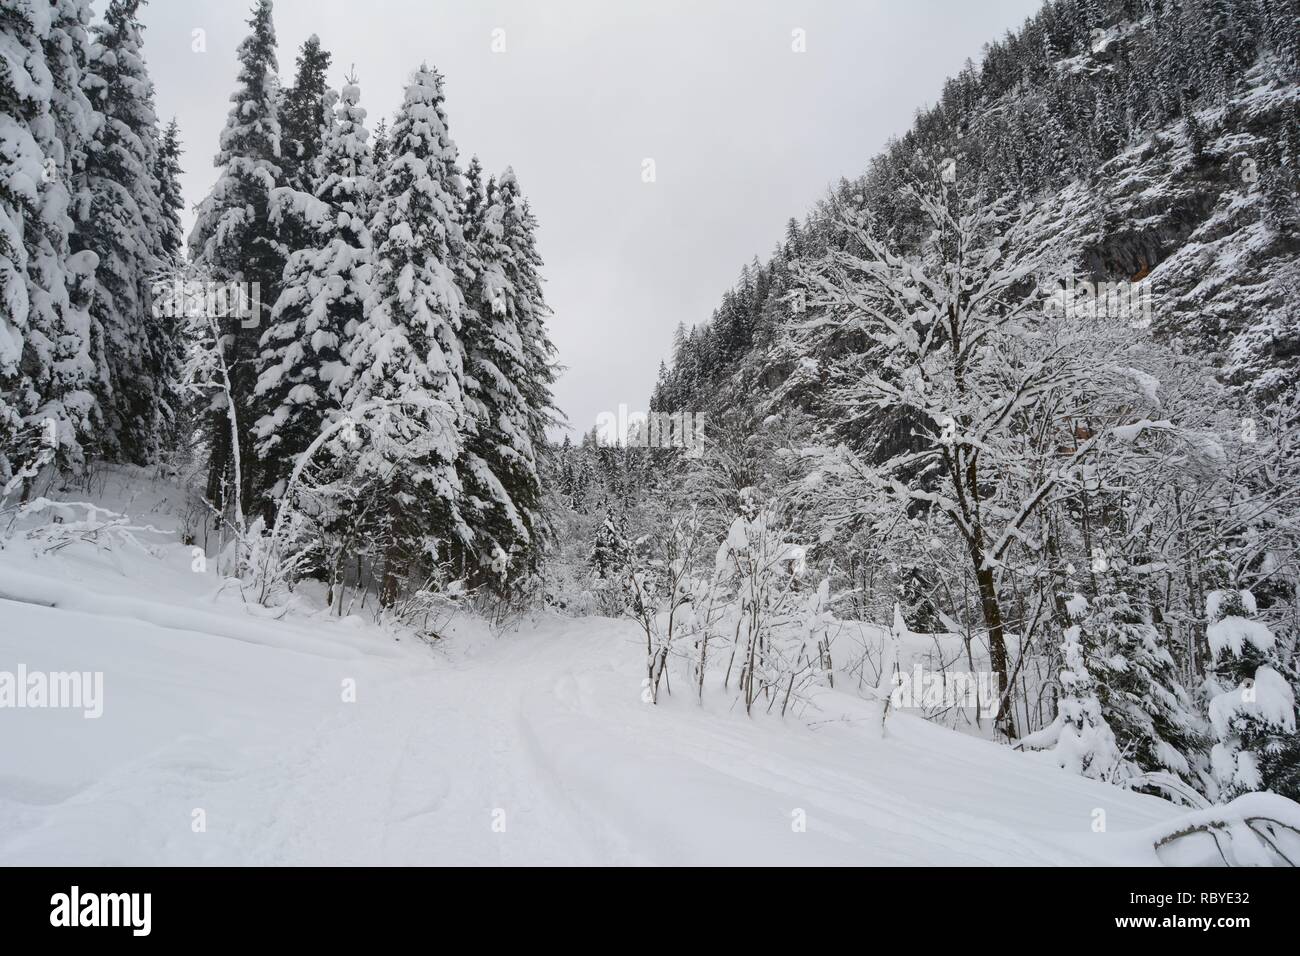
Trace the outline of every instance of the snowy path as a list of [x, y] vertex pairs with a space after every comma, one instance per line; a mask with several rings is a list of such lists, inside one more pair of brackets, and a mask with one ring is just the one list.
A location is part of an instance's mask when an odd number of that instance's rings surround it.
[[[605, 620], [553, 621], [535, 630], [480, 639], [456, 660], [420, 647], [338, 658], [376, 634], [319, 636], [320, 654], [5, 601], [0, 667], [103, 669], [106, 711], [98, 721], [59, 711], [7, 711], [0, 748], [0, 863], [768, 863], [1063, 863], [1131, 857], [1124, 839], [1091, 832], [1093, 809], [1106, 809], [1110, 833], [1137, 828], [1173, 814], [1168, 804], [1077, 780], [1026, 757], [905, 717], [891, 720], [889, 738], [878, 739], [872, 708], [835, 694], [846, 722], [804, 726], [704, 712], [681, 698], [655, 709], [639, 702], [639, 655], [626, 626]], [[343, 703], [340, 690], [345, 677], [357, 681], [357, 702]], [[206, 833], [191, 832], [192, 809], [206, 811]], [[806, 833], [791, 827], [799, 809], [808, 817]], [[283, 626], [250, 621], [250, 631]]]
[[[807, 721], [743, 717], [718, 693], [701, 708], [684, 691], [657, 707], [640, 702], [643, 653], [628, 622], [544, 618], [497, 637], [470, 623], [437, 648], [393, 640], [359, 619], [263, 619], [251, 614], [208, 575], [190, 573], [188, 549], [170, 546], [161, 560], [133, 554], [120, 569], [89, 550], [31, 559], [13, 548], [0, 553], [0, 671], [103, 671], [104, 715], [86, 720], [78, 710], [0, 708], [0, 864], [726, 864], [974, 864], [1157, 863], [1136, 832], [1179, 813], [1165, 802], [1079, 779], [1027, 756], [902, 715], [894, 715], [882, 740], [877, 708], [846, 693], [824, 693]], [[343, 701], [344, 681], [355, 681], [355, 702]], [[1105, 811], [1106, 832], [1093, 832], [1097, 811]], [[205, 831], [192, 828], [196, 808], [205, 814]]]

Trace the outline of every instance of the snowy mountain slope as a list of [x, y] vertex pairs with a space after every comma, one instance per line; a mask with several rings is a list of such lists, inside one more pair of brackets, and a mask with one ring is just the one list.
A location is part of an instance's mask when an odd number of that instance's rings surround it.
[[[1157, 864], [1146, 832], [1181, 813], [1174, 805], [1072, 776], [1029, 756], [895, 713], [882, 740], [877, 706], [842, 692], [823, 692], [803, 720], [747, 719], [716, 695], [701, 708], [681, 693], [654, 707], [640, 702], [644, 652], [627, 621], [543, 617], [498, 636], [465, 618], [439, 647], [398, 640], [360, 617], [327, 620], [298, 611], [280, 621], [256, 617], [211, 574], [190, 571], [190, 550], [161, 533], [151, 536], [159, 556], [119, 551], [115, 561], [83, 544], [36, 557], [22, 538], [0, 551], [0, 671], [103, 671], [103, 716], [86, 720], [80, 710], [1, 709], [0, 723], [0, 862], [7, 864], [778, 864]], [[157, 528], [168, 528], [167, 485], [135, 486], [133, 507]], [[120, 507], [127, 484], [116, 484], [106, 496]], [[193, 832], [195, 809], [205, 812], [206, 832]], [[1093, 832], [1097, 809], [1105, 810], [1106, 832]], [[355, 703], [342, 700], [347, 680], [355, 682]]]
[[[871, 213], [875, 231], [906, 249], [928, 233], [906, 186], [934, 181], [949, 162], [953, 180], [1029, 206], [1044, 225], [1025, 245], [1056, 250], [1081, 281], [1112, 284], [1143, 304], [1137, 328], [1214, 361], [1221, 381], [1263, 403], [1289, 388], [1295, 377], [1300, 250], [1296, 176], [1300, 121], [1300, 89], [1290, 51], [1296, 50], [1294, 12], [1282, 3], [1076, 3], [1064, 0], [1046, 5], [1017, 32], [990, 46], [978, 71], [969, 65], [947, 81], [942, 96], [858, 175], [841, 179], [801, 222], [792, 219], [772, 255], [747, 264], [712, 316], [679, 331], [652, 397], [653, 408], [705, 410], [717, 417], [758, 406], [764, 414], [797, 406], [817, 416], [826, 383], [814, 361], [783, 333], [816, 317], [804, 312], [800, 273], [838, 245], [834, 208], [851, 206]], [[1275, 5], [1287, 39], [1278, 43], [1252, 17]], [[1222, 59], [1228, 36], [1236, 50], [1230, 64]]]

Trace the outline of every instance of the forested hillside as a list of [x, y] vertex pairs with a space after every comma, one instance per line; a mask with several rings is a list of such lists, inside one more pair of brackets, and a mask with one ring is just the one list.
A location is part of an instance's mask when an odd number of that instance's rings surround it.
[[749, 263], [710, 320], [680, 327], [653, 401], [658, 407], [690, 406], [734, 379], [735, 395], [789, 390], [800, 357], [781, 334], [791, 324], [799, 267], [816, 262], [838, 241], [834, 215], [845, 206], [870, 212], [874, 230], [906, 249], [915, 248], [927, 224], [907, 185], [938, 182], [947, 159], [958, 181], [995, 197], [1031, 203], [1050, 215], [1038, 242], [1062, 238], [1079, 279], [1136, 282], [1149, 276], [1157, 336], [1215, 356], [1225, 382], [1268, 398], [1284, 387], [1300, 353], [1295, 297], [1300, 149], [1300, 93], [1296, 88], [1300, 40], [1296, 5], [1288, 0], [1130, 0], [1122, 3], [1049, 1], [1020, 31], [988, 46], [981, 66], [969, 63], [944, 86], [939, 102], [857, 176], [841, 180], [830, 197], [801, 221], [791, 219], [785, 236], [766, 260]]
[[[708, 320], [680, 326], [649, 405], [653, 413], [704, 413], [708, 451], [701, 461], [672, 448], [617, 447], [594, 433], [558, 451], [556, 483], [599, 578], [612, 553], [662, 569], [680, 558], [680, 535], [659, 532], [684, 513], [723, 536], [734, 518], [781, 527], [831, 585], [829, 604], [842, 616], [888, 623], [895, 601], [912, 630], [960, 637], [944, 666], [989, 666], [998, 674], [997, 734], [1024, 749], [1047, 749], [1063, 767], [1121, 784], [1222, 797], [1258, 787], [1300, 793], [1300, 756], [1295, 735], [1300, 535], [1297, 372], [1300, 368], [1300, 39], [1296, 4], [1287, 0], [1051, 0], [1016, 33], [987, 46], [981, 65], [965, 64], [908, 131], [788, 230], [767, 259], [754, 258]], [[872, 669], [889, 667], [888, 648], [866, 648]], [[616, 586], [594, 597], [619, 604]], [[687, 587], [666, 570], [664, 588]], [[678, 600], [698, 609], [699, 591]]]

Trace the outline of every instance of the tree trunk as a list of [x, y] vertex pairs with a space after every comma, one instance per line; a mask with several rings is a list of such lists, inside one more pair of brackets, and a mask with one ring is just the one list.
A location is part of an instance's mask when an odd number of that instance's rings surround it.
[[380, 588], [380, 607], [385, 608], [392, 607], [399, 598], [401, 576], [399, 572], [403, 559], [402, 536], [400, 532], [402, 515], [396, 487], [388, 487], [388, 531], [389, 539], [385, 551], [383, 576]]
[[982, 556], [974, 552], [972, 556], [977, 563], [976, 577], [981, 600], [981, 608], [989, 640], [991, 664], [998, 680], [999, 707], [995, 720], [996, 728], [1009, 739], [1016, 739], [1014, 719], [1009, 703], [1009, 678], [1003, 619], [997, 597], [993, 568], [983, 567]]

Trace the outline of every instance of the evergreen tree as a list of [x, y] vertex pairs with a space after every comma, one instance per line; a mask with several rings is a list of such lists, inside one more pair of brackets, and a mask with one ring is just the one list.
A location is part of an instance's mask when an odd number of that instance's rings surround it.
[[[159, 409], [162, 428], [157, 438], [160, 450], [174, 448], [188, 440], [181, 430], [191, 428], [192, 400], [185, 394], [182, 380], [186, 354], [185, 321], [175, 308], [160, 308], [155, 296], [154, 307], [161, 314], [151, 317], [150, 326], [159, 337], [152, 342], [158, 362]], [[182, 149], [177, 121], [173, 118], [164, 131], [157, 151], [154, 174], [161, 216], [158, 249], [163, 270], [179, 270], [184, 260], [184, 236], [179, 215], [185, 207], [180, 185]]]
[[576, 454], [570, 437], [566, 432], [560, 447], [553, 457], [554, 473], [556, 477], [557, 492], [566, 506], [577, 511], [575, 491], [576, 487], [576, 467], [575, 460]]
[[1209, 33], [1206, 55], [1202, 57], [1202, 93], [1207, 94], [1221, 101], [1226, 99], [1236, 87], [1248, 54], [1244, 47], [1244, 24], [1238, 22], [1239, 15], [1235, 13], [1231, 0], [1209, 0], [1207, 29]]
[[1167, 118], [1177, 116], [1181, 107], [1181, 91], [1185, 82], [1182, 25], [1182, 12], [1179, 0], [1170, 0], [1169, 6], [1155, 18], [1156, 40], [1156, 51], [1154, 77], [1155, 88], [1160, 108], [1160, 115]]
[[1049, 69], [1053, 69], [1056, 62], [1060, 57], [1060, 53], [1056, 43], [1051, 29], [1044, 29], [1042, 33], [1041, 52], [1043, 62]]
[[1123, 141], [1123, 137], [1112, 86], [1099, 86], [1095, 95], [1093, 115], [1092, 138], [1093, 149], [1099, 160], [1108, 159], [1117, 152]]
[[1300, 71], [1300, 11], [1296, 10], [1294, 0], [1266, 0], [1264, 5], [1263, 30], [1265, 41], [1274, 54], [1275, 71], [1281, 79], [1294, 79]]
[[94, 386], [103, 371], [94, 364], [96, 335], [87, 311], [97, 261], [93, 252], [71, 254], [70, 238], [81, 197], [74, 189], [97, 118], [80, 88], [89, 52], [87, 29], [91, 11], [87, 0], [58, 0], [48, 5], [10, 0], [0, 3], [0, 33], [4, 54], [0, 64], [0, 303], [0, 477], [8, 484], [18, 470], [51, 460], [61, 467], [78, 466], [84, 459], [83, 443], [99, 418]]
[[0, 492], [27, 462], [35, 444], [33, 436], [24, 435], [26, 399], [21, 361], [30, 327], [31, 292], [28, 275], [29, 258], [39, 237], [46, 158], [39, 137], [41, 128], [50, 121], [49, 76], [41, 46], [43, 24], [30, 4], [21, 0], [0, 0], [0, 36], [7, 54], [0, 75], [0, 191]]
[[184, 239], [179, 215], [185, 206], [180, 184], [180, 177], [183, 171], [179, 161], [182, 151], [178, 122], [174, 117], [164, 131], [158, 149], [154, 169], [154, 177], [162, 214], [161, 231], [159, 245], [164, 265], [178, 264], [183, 254]]
[[1086, 631], [1080, 622], [1087, 610], [1087, 601], [1077, 594], [1069, 603], [1070, 615], [1075, 621], [1065, 629], [1061, 646], [1063, 666], [1059, 677], [1061, 696], [1057, 703], [1057, 715], [1052, 724], [1023, 738], [1017, 746], [1030, 749], [1050, 749], [1058, 764], [1069, 771], [1096, 779], [1116, 781], [1130, 775], [1125, 765], [1115, 733], [1108, 722], [1099, 695], [1098, 671], [1104, 669], [1103, 654], [1093, 635]]
[[1266, 789], [1294, 798], [1300, 795], [1300, 741], [1296, 736], [1296, 700], [1288, 679], [1289, 673], [1274, 634], [1259, 618], [1253, 594], [1243, 591], [1213, 591], [1206, 604], [1211, 623], [1206, 634], [1214, 662], [1209, 718], [1217, 740], [1211, 754], [1211, 767], [1223, 801], [1245, 792]]
[[1103, 671], [1103, 685], [1099, 688], [1102, 711], [1126, 760], [1145, 772], [1165, 771], [1194, 783], [1194, 761], [1188, 758], [1204, 752], [1202, 740], [1189, 696], [1176, 677], [1174, 661], [1156, 628], [1146, 620], [1123, 589], [1098, 596], [1092, 603], [1086, 627], [1096, 644]]
[[1192, 155], [1193, 163], [1198, 166], [1205, 162], [1205, 153], [1207, 142], [1205, 131], [1194, 111], [1190, 109], [1184, 109], [1185, 116], [1184, 125], [1187, 142]]
[[1045, 168], [1043, 172], [1049, 183], [1062, 181], [1070, 176], [1073, 172], [1072, 152], [1069, 145], [1069, 139], [1057, 111], [1051, 105], [1044, 110], [1044, 124], [1043, 135]]
[[[279, 87], [271, 0], [256, 0], [249, 22], [250, 34], [238, 47], [238, 83], [215, 161], [221, 175], [199, 207], [196, 223], [189, 240], [192, 260], [216, 280], [245, 282], [250, 298], [255, 288], [263, 307], [251, 317], [238, 310], [220, 318], [227, 363], [231, 368], [231, 390], [236, 411], [242, 414], [252, 407], [263, 308], [276, 301], [285, 258], [270, 217], [270, 194], [283, 179], [279, 159], [281, 134], [278, 117]], [[231, 448], [224, 392], [216, 392], [209, 411], [211, 448], [207, 492], [210, 499], [222, 505], [226, 500], [237, 454], [243, 486], [239, 491], [242, 502], [252, 501], [257, 479], [250, 422], [241, 422], [238, 448]]]
[[423, 64], [413, 75], [392, 132], [392, 152], [379, 189], [378, 210], [371, 228], [375, 241], [374, 296], [367, 315], [344, 350], [351, 376], [344, 406], [360, 418], [365, 407], [387, 402], [360, 454], [359, 470], [382, 484], [387, 530], [381, 601], [387, 606], [397, 599], [408, 572], [418, 572], [430, 557], [446, 557], [459, 544], [471, 548], [473, 535], [460, 514], [461, 486], [454, 466], [461, 452], [465, 413], [463, 398], [463, 355], [459, 335], [464, 307], [455, 269], [464, 254], [458, 213], [462, 187], [456, 164], [456, 149], [447, 129], [441, 76]]
[[83, 180], [89, 193], [89, 206], [73, 238], [73, 248], [94, 251], [99, 263], [90, 311], [102, 335], [102, 364], [108, 374], [101, 382], [100, 404], [105, 418], [98, 437], [101, 453], [142, 465], [154, 459], [167, 412], [162, 403], [167, 377], [176, 371], [170, 358], [174, 337], [155, 314], [152, 299], [153, 276], [163, 262], [166, 221], [154, 172], [158, 157], [158, 128], [153, 106], [153, 87], [142, 56], [141, 0], [110, 0], [103, 22], [93, 28], [94, 46], [83, 86], [102, 118], [87, 156]]
[[372, 155], [373, 166], [377, 169], [382, 169], [386, 167], [388, 159], [390, 144], [387, 121], [382, 117], [376, 127], [373, 138]]
[[505, 241], [506, 204], [512, 201], [513, 178], [506, 176], [504, 191], [491, 181], [484, 190], [477, 158], [469, 166], [465, 225], [469, 277], [464, 337], [466, 352], [466, 401], [471, 429], [460, 470], [472, 511], [480, 563], [488, 564], [496, 550], [522, 558], [532, 553], [540, 521], [541, 489], [529, 395], [534, 386], [522, 325], [535, 322], [527, 264], [515, 261], [518, 250]]
[[1282, 241], [1296, 242], [1300, 237], [1300, 202], [1297, 198], [1297, 185], [1300, 181], [1294, 168], [1280, 166], [1269, 169], [1265, 175], [1263, 184], [1265, 201], [1264, 212], [1265, 221]]
[[546, 447], [546, 429], [554, 423], [552, 387], [556, 379], [555, 350], [545, 326], [550, 310], [543, 297], [541, 270], [543, 263], [536, 245], [537, 222], [523, 196], [513, 170], [508, 167], [497, 182], [502, 210], [502, 241], [510, 254], [503, 260], [505, 280], [510, 291], [508, 305], [515, 318], [523, 347], [523, 378], [518, 384], [528, 410], [529, 434], [533, 448], [540, 450]]
[[598, 527], [589, 561], [593, 576], [602, 580], [617, 579], [626, 566], [629, 555], [629, 547], [622, 521], [615, 513], [612, 507], [606, 505], [604, 518]]
[[327, 126], [319, 161], [320, 182], [313, 197], [290, 187], [280, 187], [272, 195], [273, 217], [300, 222], [306, 245], [290, 254], [284, 271], [282, 288], [261, 341], [260, 371], [255, 390], [263, 413], [253, 425], [265, 492], [274, 499], [284, 492], [283, 483], [302, 454], [340, 406], [347, 380], [341, 357], [342, 345], [362, 323], [371, 289], [371, 243], [366, 218], [375, 187], [359, 86], [350, 77], [335, 108], [335, 120]]
[[[31, 125], [49, 108], [48, 99], [39, 98], [39, 80], [31, 74], [36, 65], [44, 65], [39, 56], [40, 36], [28, 6], [15, 0], [0, 0], [0, 35], [10, 52], [8, 68], [0, 70], [0, 168], [5, 170], [0, 179], [0, 490], [4, 489], [16, 471], [25, 466], [23, 443], [18, 441], [24, 422], [17, 389], [23, 342], [27, 328], [27, 222], [39, 214], [40, 205], [40, 177], [44, 160]], [[22, 169], [27, 176], [15, 176]]]
[[283, 91], [279, 106], [279, 121], [281, 132], [280, 164], [285, 183], [307, 193], [315, 192], [317, 158], [321, 155], [324, 134], [330, 119], [326, 75], [331, 62], [331, 54], [322, 48], [318, 37], [314, 34], [303, 43], [297, 58], [294, 83]]
[[[56, 461], [76, 466], [94, 437], [88, 433], [100, 414], [93, 394], [94, 380], [103, 372], [95, 363], [95, 331], [87, 313], [97, 261], [92, 253], [70, 255], [71, 233], [86, 204], [85, 192], [78, 186], [91, 136], [99, 120], [80, 89], [89, 52], [86, 27], [90, 18], [89, 5], [83, 0], [51, 0], [49, 34], [43, 45], [52, 76], [50, 126], [45, 129], [46, 178], [51, 178], [43, 210], [44, 238], [33, 275], [39, 292], [33, 296], [32, 326], [37, 333], [47, 329], [50, 350], [37, 349], [41, 370], [43, 403], [30, 420], [48, 430], [53, 420], [59, 433]], [[28, 344], [39, 343], [39, 337], [32, 337]], [[53, 168], [50, 158], [60, 157]]]
[[1097, 0], [1075, 0], [1074, 8], [1075, 18], [1074, 22], [1076, 35], [1079, 39], [1081, 48], [1087, 49], [1092, 30], [1103, 27], [1102, 16]]

